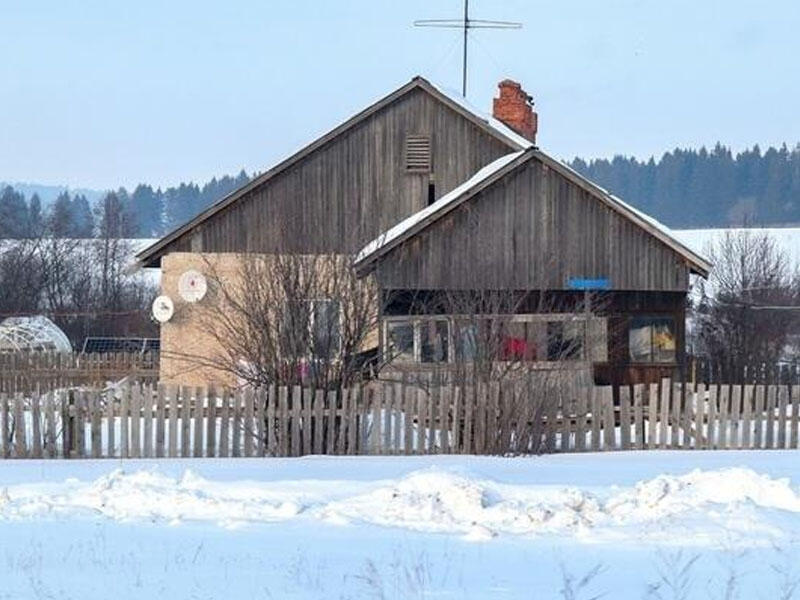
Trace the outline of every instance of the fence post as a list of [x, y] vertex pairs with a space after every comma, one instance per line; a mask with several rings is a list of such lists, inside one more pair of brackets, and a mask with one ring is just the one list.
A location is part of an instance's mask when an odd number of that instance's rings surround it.
[[66, 395], [62, 396], [62, 416], [63, 454], [64, 458], [72, 458], [74, 445], [73, 442], [74, 422], [74, 395], [75, 393], [73, 389], [69, 389]]

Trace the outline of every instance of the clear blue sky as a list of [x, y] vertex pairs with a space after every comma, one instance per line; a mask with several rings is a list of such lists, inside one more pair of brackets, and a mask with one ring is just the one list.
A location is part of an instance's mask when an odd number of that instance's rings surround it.
[[[463, 0], [245, 1], [0, 0], [0, 179], [103, 188], [143, 181], [164, 186], [183, 180], [203, 181], [214, 175], [263, 169], [418, 73], [454, 90], [460, 88], [460, 36], [455, 30], [412, 28], [413, 19], [460, 16]], [[618, 153], [647, 157], [677, 146], [709, 145], [719, 140], [736, 148], [800, 142], [800, 3], [796, 0], [729, 1], [693, 0], [471, 0], [471, 17], [523, 21], [521, 31], [474, 31], [470, 63], [470, 102], [487, 111], [497, 82], [506, 76], [519, 80], [535, 98], [540, 116], [540, 145], [561, 158], [611, 156]]]

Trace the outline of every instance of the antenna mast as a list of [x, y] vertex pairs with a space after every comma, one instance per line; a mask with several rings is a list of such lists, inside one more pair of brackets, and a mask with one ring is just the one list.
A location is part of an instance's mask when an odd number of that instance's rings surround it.
[[453, 19], [435, 19], [417, 20], [412, 24], [417, 27], [427, 27], [456, 28], [463, 29], [463, 53], [462, 76], [462, 94], [465, 98], [467, 94], [467, 65], [468, 33], [469, 29], [475, 29], [479, 28], [488, 29], [521, 29], [522, 23], [516, 22], [473, 19], [469, 19], [469, 0], [464, 0], [464, 16], [463, 20]]

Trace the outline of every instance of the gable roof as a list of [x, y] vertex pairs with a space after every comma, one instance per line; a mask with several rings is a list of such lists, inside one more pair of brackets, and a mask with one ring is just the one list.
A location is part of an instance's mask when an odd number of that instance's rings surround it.
[[415, 76], [412, 80], [371, 105], [272, 167], [262, 174], [222, 198], [184, 224], [178, 227], [147, 248], [138, 253], [136, 257], [140, 266], [153, 266], [168, 246], [216, 214], [279, 174], [382, 109], [414, 90], [419, 89], [423, 90], [502, 142], [508, 145], [510, 150], [520, 150], [533, 146], [530, 142], [496, 119], [482, 115], [461, 98], [453, 94], [449, 94], [420, 76]]
[[358, 274], [365, 274], [376, 261], [406, 240], [416, 235], [471, 198], [532, 159], [537, 159], [589, 193], [608, 207], [648, 232], [681, 256], [693, 272], [707, 278], [711, 267], [709, 262], [675, 238], [670, 229], [652, 217], [634, 208], [561, 162], [554, 159], [536, 147], [531, 146], [526, 149], [503, 156], [481, 169], [471, 178], [424, 209], [408, 217], [367, 244], [356, 256], [354, 266]]

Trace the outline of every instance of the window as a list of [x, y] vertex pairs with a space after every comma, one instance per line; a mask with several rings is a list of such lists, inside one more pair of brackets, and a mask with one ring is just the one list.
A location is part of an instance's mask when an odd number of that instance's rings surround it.
[[582, 358], [583, 354], [583, 342], [585, 338], [585, 321], [556, 321], [547, 323], [547, 360], [551, 361], [568, 360], [578, 360]]
[[586, 359], [587, 327], [585, 319], [563, 314], [532, 314], [503, 317], [490, 316], [468, 317], [456, 315], [449, 317], [436, 316], [390, 317], [385, 320], [383, 331], [385, 359], [390, 362], [428, 364], [450, 362], [464, 363], [490, 361], [517, 362], [543, 362]]
[[420, 331], [419, 356], [420, 362], [429, 363], [447, 362], [449, 357], [449, 329], [447, 320], [424, 320], [419, 323]]
[[386, 359], [390, 361], [405, 362], [413, 362], [414, 358], [414, 327], [412, 322], [398, 321], [396, 322], [390, 322], [387, 324], [386, 345]]
[[639, 317], [631, 320], [629, 332], [629, 345], [630, 361], [637, 362], [667, 363], [676, 361], [676, 347], [675, 322], [673, 318], [667, 317]]
[[431, 171], [431, 146], [429, 136], [423, 135], [407, 135], [405, 143], [405, 171], [413, 173], [427, 173]]
[[456, 360], [460, 362], [470, 362], [475, 360], [477, 356], [478, 343], [479, 337], [478, 326], [473, 322], [455, 320], [453, 327], [453, 341]]
[[312, 356], [320, 358], [331, 358], [338, 354], [341, 344], [340, 319], [340, 306], [337, 300], [311, 300], [310, 322], [312, 345]]
[[541, 329], [541, 323], [518, 321], [512, 321], [503, 324], [503, 329], [500, 347], [500, 360], [507, 361], [537, 361], [537, 356], [538, 330]]
[[340, 306], [338, 301], [327, 299], [318, 300], [292, 300], [286, 304], [282, 318], [282, 326], [280, 338], [282, 355], [289, 357], [302, 358], [300, 357], [333, 358], [341, 351]]

